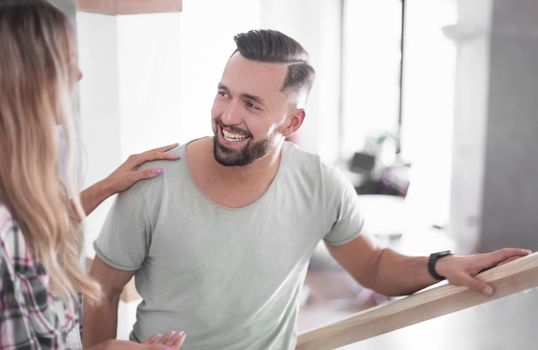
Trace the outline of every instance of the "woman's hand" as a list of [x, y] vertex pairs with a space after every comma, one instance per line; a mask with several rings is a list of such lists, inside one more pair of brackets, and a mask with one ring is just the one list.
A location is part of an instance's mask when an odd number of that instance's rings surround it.
[[180, 348], [183, 343], [185, 339], [185, 335], [184, 331], [171, 331], [164, 334], [155, 334], [142, 343], [146, 345], [156, 344], [168, 346], [168, 349], [172, 350], [176, 350], [180, 349]]
[[185, 335], [184, 331], [171, 331], [164, 334], [156, 334], [149, 338], [141, 344], [129, 341], [115, 340], [109, 340], [92, 347], [87, 350], [179, 350], [181, 347], [185, 339]]
[[106, 184], [107, 192], [109, 196], [125, 190], [127, 189], [140, 180], [148, 179], [157, 176], [163, 172], [163, 168], [152, 168], [143, 170], [139, 170], [139, 167], [146, 162], [157, 160], [175, 160], [180, 159], [176, 156], [165, 152], [177, 147], [178, 143], [150, 150], [143, 153], [132, 155], [122, 164], [106, 178], [103, 180]]
[[109, 176], [84, 190], [80, 195], [82, 206], [86, 215], [88, 215], [100, 204], [110, 196], [127, 189], [140, 180], [149, 179], [158, 176], [163, 172], [163, 168], [153, 168], [141, 170], [138, 168], [146, 162], [156, 160], [176, 160], [180, 158], [166, 152], [178, 146], [178, 143], [156, 148], [142, 153], [129, 156], [127, 160], [116, 169]]

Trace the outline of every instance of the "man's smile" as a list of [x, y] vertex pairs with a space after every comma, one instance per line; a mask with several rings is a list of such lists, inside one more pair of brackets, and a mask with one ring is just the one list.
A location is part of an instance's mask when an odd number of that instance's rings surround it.
[[233, 146], [238, 146], [249, 141], [251, 137], [249, 133], [239, 130], [235, 127], [233, 131], [231, 127], [224, 127], [221, 125], [218, 126], [219, 130], [220, 140], [222, 144]]

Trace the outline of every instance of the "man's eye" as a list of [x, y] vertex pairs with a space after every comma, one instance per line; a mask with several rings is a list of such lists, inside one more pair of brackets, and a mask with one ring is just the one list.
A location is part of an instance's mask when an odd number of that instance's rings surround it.
[[250, 109], [261, 110], [261, 108], [255, 104], [249, 101], [246, 101], [244, 104], [246, 108]]
[[227, 97], [227, 93], [225, 91], [219, 90], [217, 93], [217, 95], [223, 97]]

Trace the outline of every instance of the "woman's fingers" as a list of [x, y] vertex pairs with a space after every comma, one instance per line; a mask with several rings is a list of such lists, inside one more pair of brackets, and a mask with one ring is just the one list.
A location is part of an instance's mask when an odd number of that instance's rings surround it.
[[157, 342], [162, 336], [162, 334], [158, 333], [150, 337], [143, 342], [143, 344], [153, 344]]
[[157, 176], [163, 173], [165, 169], [158, 167], [154, 168], [152, 168], [141, 170], [135, 171], [134, 174], [134, 182], [136, 182], [140, 180], [152, 178]]
[[145, 162], [157, 160], [176, 160], [180, 158], [176, 155], [169, 153], [165, 153], [169, 150], [177, 146], [176, 144], [154, 149], [142, 153], [129, 156], [126, 162], [130, 167], [131, 169], [135, 169], [145, 163]]
[[186, 336], [184, 331], [180, 331], [182, 332], [178, 332], [177, 336], [171, 344], [167, 344], [170, 346], [174, 349], [179, 349], [182, 345], [185, 340]]
[[[151, 345], [158, 345], [160, 350], [160, 346], [165, 346], [172, 350], [176, 350], [180, 348], [183, 343], [185, 339], [185, 331], [169, 331], [163, 334], [156, 334], [145, 340], [142, 344]], [[153, 350], [153, 347], [149, 348]]]
[[166, 152], [178, 146], [180, 144], [178, 143], [174, 143], [172, 144], [156, 148], [149, 150], [149, 152], [154, 151], [162, 152]]
[[169, 343], [170, 339], [171, 339], [178, 333], [175, 331], [167, 331], [159, 340], [159, 342], [160, 344], [169, 345]]

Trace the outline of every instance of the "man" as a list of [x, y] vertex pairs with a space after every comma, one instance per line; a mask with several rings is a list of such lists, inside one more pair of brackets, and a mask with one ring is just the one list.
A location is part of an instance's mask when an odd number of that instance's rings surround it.
[[95, 245], [97, 256], [90, 272], [103, 286], [107, 298], [101, 305], [85, 308], [85, 346], [115, 337], [118, 298], [126, 282], [135, 274], [137, 288], [143, 299], [138, 307], [137, 318], [131, 337], [135, 340], [145, 339], [152, 334], [178, 328], [185, 330], [187, 337], [183, 349], [293, 349], [295, 342], [295, 326], [301, 289], [309, 260], [318, 242], [323, 239], [335, 259], [363, 285], [388, 295], [408, 294], [437, 282], [433, 275], [487, 294], [493, 294], [492, 287], [472, 277], [480, 271], [507, 259], [528, 254], [526, 250], [510, 249], [469, 257], [446, 256], [432, 261], [428, 272], [428, 257], [408, 257], [387, 249], [376, 249], [360, 232], [362, 221], [353, 188], [337, 170], [322, 163], [318, 157], [307, 153], [285, 140], [299, 129], [305, 117], [304, 105], [314, 77], [314, 71], [307, 61], [307, 54], [296, 41], [276, 31], [262, 30], [240, 34], [235, 37], [237, 48], [225, 67], [212, 108], [212, 122], [214, 137], [195, 140], [173, 151], [182, 160], [172, 163], [155, 163], [164, 169], [164, 174], [151, 182], [139, 183], [119, 196]]

